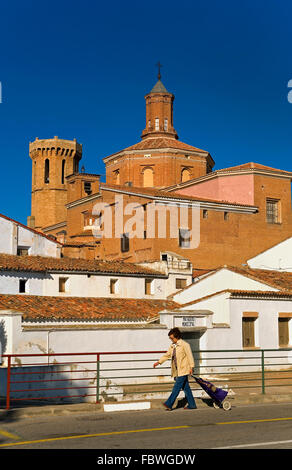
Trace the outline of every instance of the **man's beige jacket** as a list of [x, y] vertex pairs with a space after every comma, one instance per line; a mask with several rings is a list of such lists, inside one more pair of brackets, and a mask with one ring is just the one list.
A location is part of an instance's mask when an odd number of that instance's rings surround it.
[[[185, 340], [179, 339], [176, 344], [177, 371], [174, 362], [172, 359], [171, 367], [171, 376], [173, 377], [187, 375], [190, 373], [190, 369], [194, 367], [194, 360], [190, 345]], [[167, 360], [172, 358], [174, 346], [173, 342], [167, 352], [158, 360], [159, 364], [163, 363]]]

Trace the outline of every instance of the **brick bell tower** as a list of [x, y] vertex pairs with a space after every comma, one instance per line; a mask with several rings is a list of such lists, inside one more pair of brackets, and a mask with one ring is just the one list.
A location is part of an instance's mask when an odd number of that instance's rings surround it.
[[174, 95], [167, 91], [161, 80], [160, 68], [161, 64], [158, 62], [158, 81], [149, 93], [145, 96], [146, 104], [146, 126], [142, 133], [141, 138], [144, 139], [150, 137], [165, 137], [178, 139], [178, 136], [173, 126], [173, 107]]
[[66, 220], [67, 187], [66, 176], [79, 172], [79, 162], [82, 157], [82, 145], [77, 143], [76, 139], [72, 140], [74, 141], [61, 139], [54, 137], [54, 139], [45, 139], [39, 140], [38, 138], [33, 142], [29, 144], [29, 154], [32, 161], [32, 185], [31, 214], [27, 220], [27, 226], [41, 230], [46, 227], [51, 226]]

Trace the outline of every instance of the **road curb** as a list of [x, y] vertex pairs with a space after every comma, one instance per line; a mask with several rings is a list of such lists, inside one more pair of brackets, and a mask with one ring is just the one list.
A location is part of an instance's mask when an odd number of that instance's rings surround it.
[[[41, 416], [61, 416], [70, 415], [76, 413], [105, 413], [104, 406], [105, 405], [117, 404], [117, 402], [107, 402], [103, 403], [99, 403], [63, 404], [34, 406], [26, 406], [22, 408], [11, 408], [10, 410], [0, 409], [0, 421], [2, 416], [9, 414], [14, 415], [19, 418], [31, 418]], [[265, 394], [253, 394], [248, 395], [239, 395], [231, 396], [229, 399], [233, 407], [250, 404], [283, 403], [292, 403], [292, 394], [283, 394], [279, 395]], [[150, 402], [149, 410], [157, 409], [164, 410], [161, 399], [154, 399], [150, 400], [144, 400], [144, 402]], [[196, 398], [196, 401], [198, 409], [205, 409], [212, 405], [212, 400]], [[140, 400], [135, 401], [121, 402], [125, 404], [133, 405], [142, 401]], [[183, 400], [179, 400], [176, 406], [180, 409], [183, 405]], [[142, 411], [147, 413], [148, 409]]]

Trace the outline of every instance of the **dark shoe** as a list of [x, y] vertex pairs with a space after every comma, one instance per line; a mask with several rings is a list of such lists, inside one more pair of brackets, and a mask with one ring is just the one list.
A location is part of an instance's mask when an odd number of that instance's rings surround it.
[[164, 402], [163, 405], [166, 409], [166, 411], [172, 411], [172, 409], [168, 407]]
[[192, 407], [192, 408], [188, 406], [185, 406], [184, 409], [187, 410], [193, 410], [198, 408], [196, 407]]

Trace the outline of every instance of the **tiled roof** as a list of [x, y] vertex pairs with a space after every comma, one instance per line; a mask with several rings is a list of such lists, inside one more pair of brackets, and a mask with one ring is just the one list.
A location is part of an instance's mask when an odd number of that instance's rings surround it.
[[196, 151], [207, 153], [206, 151], [190, 145], [180, 141], [174, 138], [160, 137], [154, 138], [147, 138], [131, 146], [124, 149], [123, 151], [136, 150], [148, 150], [155, 149], [170, 148], [183, 150]]
[[216, 170], [214, 173], [217, 173], [229, 171], [233, 171], [251, 169], [268, 170], [291, 174], [291, 172], [289, 171], [278, 169], [253, 162], [249, 162], [247, 163], [221, 169]]
[[[228, 269], [234, 272], [250, 278], [254, 280], [265, 284], [276, 289], [278, 289], [282, 292], [288, 291], [286, 292], [292, 291], [292, 273], [288, 272], [271, 270], [253, 269], [247, 266], [234, 266], [224, 265], [213, 269], [205, 270], [204, 274], [205, 274], [202, 278], [187, 286], [179, 291], [168, 296], [168, 299], [172, 299], [178, 294], [189, 289], [193, 286], [200, 282], [203, 282], [206, 277], [208, 277], [222, 269]], [[194, 277], [194, 272], [197, 272], [197, 277], [199, 276], [198, 271], [198, 269], [192, 272]]]
[[254, 169], [255, 170], [260, 170], [274, 172], [287, 176], [292, 177], [292, 172], [284, 170], [274, 168], [260, 164], [252, 162], [247, 162], [249, 163], [241, 164], [236, 166], [224, 168], [212, 171], [206, 174], [199, 177], [167, 187], [165, 190], [170, 192], [199, 183], [208, 179], [213, 178], [219, 176], [223, 176], [227, 173], [236, 173], [242, 171], [251, 170], [252, 173]]
[[43, 233], [38, 231], [19, 222], [9, 217], [2, 214], [0, 214], [0, 218], [3, 218], [16, 224], [34, 233], [47, 239], [52, 242], [57, 244], [62, 245], [62, 243]]
[[193, 278], [195, 278], [201, 276], [210, 272], [214, 270], [212, 269], [204, 269], [196, 268], [198, 269], [193, 269], [192, 274]]
[[232, 297], [249, 297], [254, 298], [252, 297], [273, 298], [287, 298], [292, 299], [292, 291], [282, 291], [284, 290], [276, 291], [263, 291], [257, 290], [253, 291], [249, 290], [231, 289], [223, 289], [223, 290], [212, 293], [196, 299], [181, 305], [176, 309], [178, 310], [183, 307], [187, 307], [208, 299], [221, 294], [226, 293], [230, 293]]
[[0, 309], [7, 309], [17, 311], [23, 314], [23, 322], [61, 321], [150, 321], [156, 318], [159, 312], [168, 309], [174, 309], [180, 306], [176, 303], [171, 301], [161, 300], [136, 299], [106, 298], [66, 297], [38, 296], [30, 295], [0, 295]]
[[5, 271], [9, 270], [18, 271], [49, 272], [63, 271], [82, 272], [87, 272], [112, 273], [117, 275], [121, 274], [142, 275], [165, 277], [166, 276], [157, 271], [131, 263], [125, 263], [121, 261], [114, 261], [92, 260], [69, 258], [59, 258], [35, 256], [19, 256], [4, 254], [0, 253], [0, 271]]
[[204, 197], [184, 195], [174, 192], [167, 192], [162, 189], [152, 188], [138, 187], [121, 185], [117, 185], [102, 183], [101, 182], [100, 189], [108, 190], [106, 189], [113, 190], [122, 191], [126, 193], [133, 193], [137, 195], [153, 197], [158, 198], [158, 197], [171, 199], [201, 202], [208, 202], [216, 204], [223, 204], [235, 206], [248, 207], [254, 207], [254, 206], [246, 204], [233, 203], [226, 201], [219, 201], [218, 199], [204, 198]]
[[287, 290], [287, 291], [292, 290], [292, 273], [288, 272], [272, 270], [257, 269], [253, 269], [247, 266], [227, 266], [225, 267], [239, 274], [245, 275], [256, 280], [264, 283], [273, 287], [284, 291]]
[[[207, 156], [208, 152], [199, 148], [190, 145], [180, 141], [174, 138], [168, 137], [148, 137], [135, 144], [125, 148], [106, 157], [102, 160], [106, 160], [113, 157], [118, 155], [122, 152], [144, 150], [142, 151], [150, 150], [159, 149], [157, 150], [166, 149], [170, 149], [187, 151], [204, 153]], [[210, 156], [211, 160], [213, 158]]]

